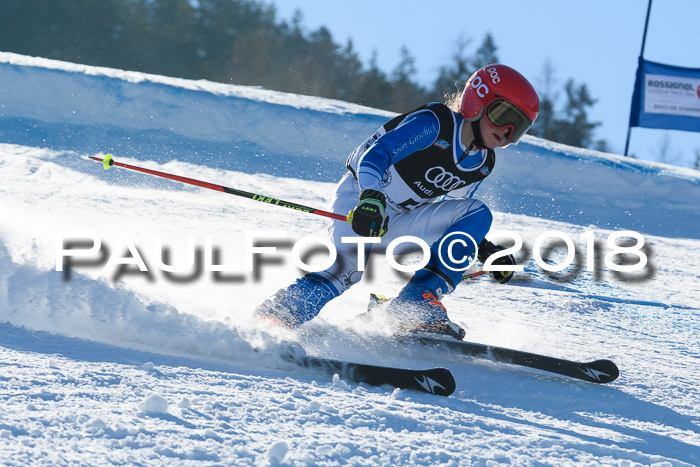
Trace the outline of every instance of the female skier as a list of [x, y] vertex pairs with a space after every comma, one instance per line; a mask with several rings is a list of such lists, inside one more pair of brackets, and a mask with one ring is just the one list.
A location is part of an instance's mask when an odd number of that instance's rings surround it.
[[[337, 185], [332, 207], [332, 212], [343, 213], [351, 212], [351, 223], [333, 222], [329, 228], [329, 235], [338, 252], [337, 261], [327, 270], [305, 275], [286, 288], [278, 291], [255, 310], [256, 317], [294, 328], [315, 317], [326, 304], [360, 280], [371, 248], [381, 248], [397, 237], [408, 235], [419, 237], [431, 246], [429, 263], [417, 272], [387, 307], [387, 312], [400, 316], [401, 327], [408, 332], [431, 332], [462, 339], [466, 332], [449, 319], [445, 308], [440, 302], [442, 296], [453, 291], [462, 280], [461, 263], [456, 262], [473, 255], [476, 245], [471, 242], [453, 242], [449, 253], [444, 239], [454, 233], [467, 233], [479, 244], [478, 259], [483, 262], [492, 254], [503, 248], [484, 240], [492, 222], [492, 214], [485, 204], [473, 197], [481, 181], [491, 173], [495, 164], [495, 148], [516, 143], [533, 124], [539, 112], [539, 99], [531, 84], [516, 70], [501, 64], [484, 66], [470, 77], [461, 96], [454, 99], [453, 109], [441, 103], [431, 103], [394, 118], [380, 128], [351, 154], [346, 163], [348, 170]], [[381, 244], [367, 244], [363, 265], [359, 268], [356, 244], [341, 242], [341, 237], [381, 237]], [[492, 272], [498, 282], [508, 282], [513, 272]], [[515, 264], [514, 258], [508, 255], [493, 264]]]

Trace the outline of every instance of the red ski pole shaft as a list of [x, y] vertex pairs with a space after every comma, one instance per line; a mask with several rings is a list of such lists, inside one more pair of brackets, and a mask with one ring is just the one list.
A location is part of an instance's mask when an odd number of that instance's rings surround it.
[[482, 270], [472, 273], [463, 275], [462, 280], [466, 280], [471, 279], [478, 277], [482, 275], [489, 274], [489, 271]]
[[322, 210], [286, 201], [263, 195], [248, 192], [216, 184], [177, 175], [118, 162], [114, 161], [111, 154], [107, 154], [104, 158], [89, 156], [92, 160], [103, 163], [103, 166], [106, 170], [113, 166], [144, 173], [154, 176], [168, 179], [213, 190], [262, 202], [330, 218], [341, 221], [348, 222], [348, 216]]

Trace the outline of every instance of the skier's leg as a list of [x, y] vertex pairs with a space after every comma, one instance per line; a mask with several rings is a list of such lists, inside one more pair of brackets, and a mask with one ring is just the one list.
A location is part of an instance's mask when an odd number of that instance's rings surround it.
[[[493, 217], [488, 207], [478, 200], [470, 200], [463, 214], [433, 242], [430, 249], [431, 257], [427, 265], [416, 273], [410, 282], [430, 286], [439, 296], [452, 292], [461, 281], [466, 259], [474, 254], [476, 246], [484, 239], [489, 230], [492, 223]], [[467, 233], [475, 241], [473, 242], [463, 234]]]
[[279, 290], [255, 309], [254, 313], [257, 318], [286, 326], [290, 328], [294, 328], [315, 317], [324, 305], [340, 294], [328, 281], [314, 273], [310, 273], [303, 276], [287, 287]]
[[[416, 272], [413, 277], [390, 304], [388, 310], [392, 313], [404, 315], [406, 321], [413, 324], [406, 326], [414, 329], [446, 334], [462, 339], [465, 331], [448, 319], [445, 307], [440, 302], [442, 295], [451, 292], [461, 280], [464, 264], [460, 261], [474, 253], [475, 246], [470, 240], [450, 242], [450, 238], [465, 240], [464, 233], [469, 234], [477, 245], [482, 241], [492, 224], [492, 215], [489, 209], [479, 200], [451, 200], [418, 208], [414, 216], [409, 213], [397, 221], [399, 228], [395, 229], [421, 237], [430, 244], [430, 260], [424, 268]], [[409, 223], [410, 228], [406, 230], [401, 228], [402, 223]]]
[[[337, 259], [331, 267], [323, 271], [306, 274], [287, 287], [278, 291], [255, 310], [256, 316], [278, 322], [289, 327], [296, 327], [314, 318], [329, 301], [338, 296], [361, 279], [363, 272], [359, 271], [356, 245], [341, 243], [341, 237], [356, 236], [348, 223], [334, 221], [329, 225], [328, 233], [337, 250]], [[349, 212], [356, 206], [359, 195], [357, 184], [349, 173], [341, 179], [337, 186], [332, 206], [332, 212], [343, 213]], [[364, 260], [365, 264], [370, 248], [367, 248]]]

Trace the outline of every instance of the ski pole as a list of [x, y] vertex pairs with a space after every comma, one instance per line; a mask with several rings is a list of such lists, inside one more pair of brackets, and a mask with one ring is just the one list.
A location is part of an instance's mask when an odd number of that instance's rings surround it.
[[209, 189], [266, 203], [330, 218], [347, 222], [350, 222], [349, 216], [343, 215], [289, 202], [264, 195], [256, 194], [220, 185], [154, 170], [144, 168], [114, 161], [111, 154], [107, 154], [104, 158], [89, 156], [90, 159], [102, 163], [105, 170], [115, 166], [143, 173]]
[[463, 275], [462, 280], [464, 281], [478, 277], [482, 275], [489, 274], [489, 271], [488, 271], [483, 270], [472, 273]]

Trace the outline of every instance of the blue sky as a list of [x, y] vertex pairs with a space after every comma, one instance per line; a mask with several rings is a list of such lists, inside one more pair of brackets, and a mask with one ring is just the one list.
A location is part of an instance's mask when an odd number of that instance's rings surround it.
[[[345, 44], [351, 37], [355, 48], [365, 65], [376, 50], [380, 68], [388, 72], [397, 65], [401, 46], [406, 45], [414, 57], [418, 71], [417, 80], [424, 84], [432, 83], [440, 67], [448, 62], [459, 38], [471, 39], [469, 54], [476, 49], [487, 32], [492, 32], [497, 45], [500, 61], [518, 69], [537, 86], [547, 60], [553, 64], [558, 81], [556, 89], [561, 89], [568, 78], [587, 85], [592, 96], [598, 100], [591, 112], [591, 120], [602, 122], [595, 137], [606, 139], [612, 152], [620, 154], [624, 151], [630, 105], [648, 0], [593, 0], [575, 2], [562, 0], [500, 1], [445, 0], [429, 2], [417, 0], [264, 0], [278, 9], [278, 19], [290, 20], [297, 9], [303, 13], [303, 24], [307, 31], [326, 25], [338, 43]], [[700, 0], [654, 0], [644, 56], [648, 60], [685, 67], [700, 68]], [[669, 145], [667, 161], [677, 165], [690, 166], [700, 148], [700, 133], [634, 128], [629, 151], [642, 159], [659, 160], [664, 139]]]

